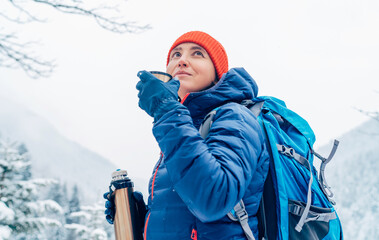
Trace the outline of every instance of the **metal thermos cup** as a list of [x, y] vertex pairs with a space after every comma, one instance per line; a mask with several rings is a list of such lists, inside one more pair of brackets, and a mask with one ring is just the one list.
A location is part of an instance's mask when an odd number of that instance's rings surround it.
[[172, 78], [173, 77], [169, 74], [164, 72], [158, 71], [151, 71], [149, 72], [155, 76], [155, 77], [164, 82], [167, 82], [171, 80]]
[[143, 239], [141, 230], [139, 225], [138, 214], [136, 203], [132, 195], [133, 193], [133, 188], [134, 184], [127, 176], [127, 170], [119, 170], [112, 173], [111, 185], [115, 188], [113, 193], [115, 198], [115, 207], [116, 209], [114, 222], [115, 234], [116, 240], [141, 240]]

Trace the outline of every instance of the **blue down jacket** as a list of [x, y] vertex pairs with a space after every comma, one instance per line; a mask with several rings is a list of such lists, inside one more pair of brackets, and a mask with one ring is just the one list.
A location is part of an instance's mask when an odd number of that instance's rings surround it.
[[[197, 239], [202, 240], [231, 239], [246, 239], [239, 222], [233, 222], [225, 215], [243, 198], [249, 217], [249, 224], [255, 236], [258, 236], [256, 213], [258, 209], [268, 168], [268, 155], [265, 145], [265, 141], [258, 122], [251, 112], [246, 107], [234, 102], [240, 102], [245, 99], [251, 99], [257, 95], [258, 88], [255, 82], [243, 68], [232, 69], [222, 77], [216, 85], [204, 91], [189, 94], [182, 104], [168, 112], [154, 124], [153, 133], [162, 152], [161, 157], [154, 169], [149, 186], [148, 212], [145, 224], [145, 239]], [[205, 140], [200, 136], [198, 129], [206, 114], [218, 107], [210, 132]]]

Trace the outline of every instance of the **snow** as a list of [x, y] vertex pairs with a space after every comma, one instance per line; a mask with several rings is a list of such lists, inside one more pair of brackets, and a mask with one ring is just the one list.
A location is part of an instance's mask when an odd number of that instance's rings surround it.
[[106, 240], [107, 238], [107, 234], [104, 230], [100, 229], [95, 229], [91, 234], [91, 239], [98, 240]]
[[[357, 128], [347, 133], [339, 138], [340, 144], [335, 156], [326, 168], [325, 176], [335, 195], [335, 199], [337, 203], [335, 207], [341, 220], [345, 239], [379, 239], [379, 224], [376, 222], [379, 217], [379, 152], [379, 121], [370, 120]], [[325, 155], [330, 151], [331, 143], [321, 148], [319, 152]]]
[[85, 220], [89, 220], [91, 219], [91, 215], [88, 213], [80, 211], [81, 212], [75, 212], [69, 215], [72, 217], [77, 218], [84, 218]]
[[[0, 136], [5, 139], [11, 139], [24, 143], [29, 152], [32, 165], [32, 174], [34, 178], [42, 178], [57, 179], [64, 183], [67, 183], [67, 187], [70, 192], [74, 184], [78, 184], [80, 197], [84, 203], [89, 204], [102, 199], [102, 193], [107, 191], [111, 178], [111, 174], [116, 168], [113, 164], [106, 159], [74, 142], [62, 136], [51, 124], [41, 117], [35, 114], [23, 106], [4, 98], [0, 98]], [[0, 149], [0, 161], [2, 160]], [[5, 164], [1, 161], [0, 165]]]
[[61, 227], [62, 225], [59, 221], [52, 219], [44, 217], [41, 217], [37, 218], [26, 218], [22, 221], [25, 223], [29, 225], [30, 226], [36, 226], [36, 228], [41, 229], [45, 228], [46, 226]]
[[64, 225], [65, 228], [71, 230], [73, 230], [77, 236], [81, 236], [87, 234], [89, 232], [89, 228], [83, 225], [79, 224], [68, 224]]
[[46, 212], [54, 213], [59, 214], [64, 214], [64, 211], [60, 205], [56, 202], [52, 200], [40, 200], [42, 201], [28, 203], [28, 206], [35, 214], [40, 215]]
[[0, 201], [0, 223], [3, 222], [8, 222], [13, 220], [14, 218], [14, 211], [7, 207], [4, 202]]
[[11, 234], [11, 229], [7, 226], [1, 226], [0, 224], [0, 240], [8, 240]]

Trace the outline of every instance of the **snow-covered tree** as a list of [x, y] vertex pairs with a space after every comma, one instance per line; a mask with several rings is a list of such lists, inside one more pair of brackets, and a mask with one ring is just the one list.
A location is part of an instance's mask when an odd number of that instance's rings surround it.
[[60, 181], [56, 181], [58, 182], [52, 184], [49, 188], [47, 195], [48, 198], [53, 200], [56, 202], [63, 208], [64, 212], [68, 212], [69, 210], [69, 200], [67, 191], [67, 187], [66, 183], [62, 184]]
[[66, 223], [68, 224], [77, 223], [78, 219], [75, 219], [71, 217], [71, 213], [80, 211], [80, 203], [78, 186], [76, 185], [74, 185], [72, 191], [72, 195], [68, 203], [68, 211], [66, 211]]
[[10, 223], [13, 222], [14, 218], [14, 211], [9, 208], [5, 204], [5, 203], [0, 200], [0, 240], [5, 239], [9, 239], [12, 230], [9, 226]]
[[63, 210], [61, 206], [56, 202], [52, 200], [41, 200], [40, 192], [42, 188], [52, 184], [55, 180], [43, 179], [32, 179], [31, 174], [31, 161], [26, 147], [21, 144], [0, 138], [0, 223], [0, 230], [3, 234], [0, 239], [49, 239], [48, 235], [52, 230], [63, 227], [57, 216], [62, 216]]
[[104, 215], [104, 208], [103, 204], [96, 204], [92, 206], [82, 206], [80, 211], [75, 212], [71, 213], [71, 217], [75, 223], [65, 225], [65, 228], [79, 239], [84, 240], [90, 239], [93, 240], [104, 240], [108, 239], [108, 235], [105, 229], [109, 229], [109, 225], [106, 223]]
[[80, 209], [80, 204], [79, 195], [78, 186], [76, 185], [73, 186], [72, 196], [69, 202], [69, 209], [70, 213], [74, 212], [78, 212]]

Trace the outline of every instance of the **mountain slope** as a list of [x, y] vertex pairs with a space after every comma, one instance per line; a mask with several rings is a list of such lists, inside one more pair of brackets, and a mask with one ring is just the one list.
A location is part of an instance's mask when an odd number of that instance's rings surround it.
[[[342, 222], [345, 239], [379, 239], [379, 229], [377, 221], [379, 218], [379, 130], [379, 122], [374, 120], [370, 120], [349, 132], [339, 138], [340, 142], [339, 148], [335, 156], [326, 168], [326, 178], [335, 195], [335, 199], [337, 203], [336, 208]], [[330, 150], [331, 144], [321, 148], [320, 147], [319, 152], [326, 156]]]
[[64, 137], [48, 122], [22, 106], [0, 97], [0, 134], [4, 137], [24, 143], [31, 154], [32, 168], [33, 177], [37, 178], [41, 177], [46, 178], [55, 178], [67, 183], [70, 191], [72, 184], [78, 184], [81, 193], [81, 197], [85, 202], [92, 203], [93, 201], [100, 200], [102, 193], [106, 191], [110, 181], [110, 175], [115, 170], [115, 166], [106, 159], [95, 153]]

